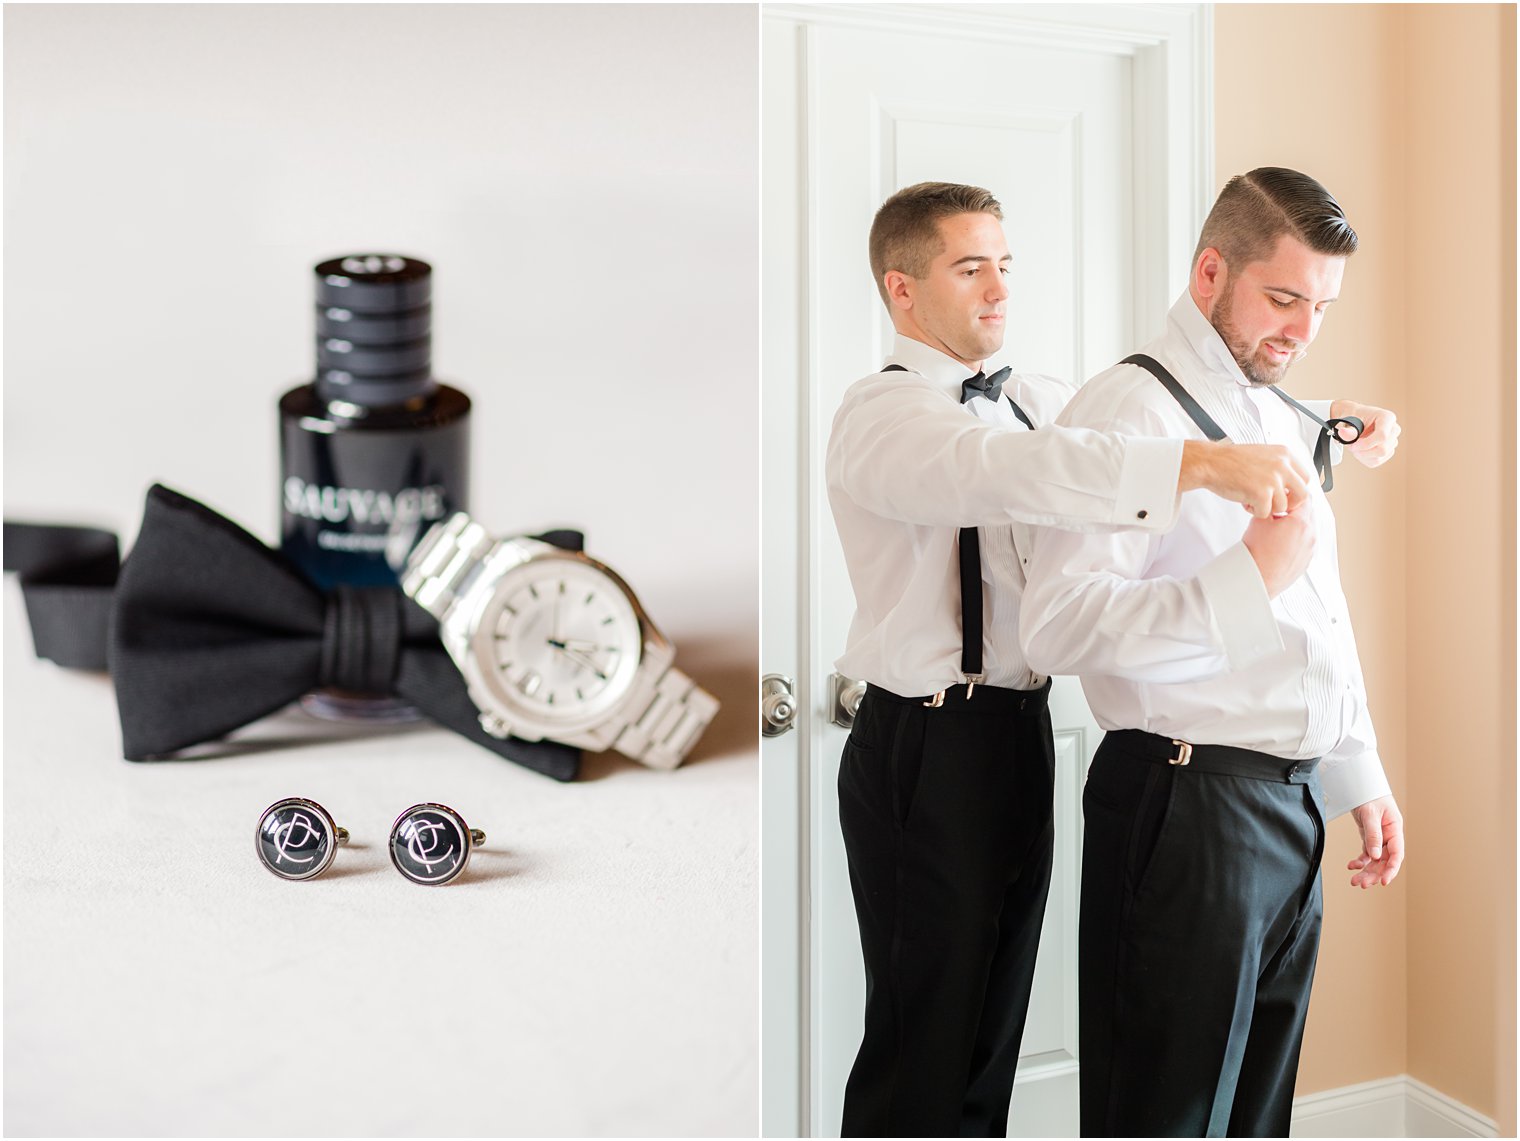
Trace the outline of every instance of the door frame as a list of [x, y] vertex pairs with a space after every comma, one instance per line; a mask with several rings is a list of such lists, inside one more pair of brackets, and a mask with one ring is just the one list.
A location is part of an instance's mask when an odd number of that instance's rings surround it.
[[[811, 1049], [815, 1028], [811, 983], [816, 968], [811, 936], [815, 878], [814, 836], [834, 822], [813, 820], [814, 789], [823, 767], [814, 764], [828, 720], [828, 679], [839, 648], [817, 646], [818, 544], [832, 524], [809, 489], [818, 477], [819, 444], [833, 413], [813, 401], [819, 330], [816, 309], [817, 244], [806, 223], [822, 166], [810, 115], [818, 61], [812, 43], [816, 27], [845, 26], [920, 35], [976, 36], [978, 40], [1129, 57], [1134, 74], [1133, 218], [1164, 218], [1164, 225], [1134, 227], [1135, 329], [1160, 330], [1170, 304], [1186, 285], [1193, 241], [1213, 200], [1213, 18], [1211, 5], [967, 5], [763, 4], [762, 24], [793, 28], [795, 55], [785, 60], [762, 58], [762, 231], [765, 248], [795, 252], [800, 274], [793, 284], [796, 311], [785, 316], [796, 334], [784, 361], [776, 362], [762, 333], [761, 431], [762, 459], [762, 672], [778, 672], [795, 679], [798, 709], [795, 729], [762, 743], [762, 1136], [817, 1136], [828, 1132], [812, 1095], [816, 1072]], [[789, 87], [797, 115], [780, 123], [763, 96], [772, 79]], [[781, 212], [772, 198], [779, 193], [792, 196]]]

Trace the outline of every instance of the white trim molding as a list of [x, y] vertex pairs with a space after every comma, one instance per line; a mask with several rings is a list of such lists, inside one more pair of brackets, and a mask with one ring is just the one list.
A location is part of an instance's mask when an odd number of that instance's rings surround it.
[[1191, 4], [1086, 4], [942, 3], [926, 4], [874, 3], [763, 3], [764, 16], [807, 23], [891, 30], [956, 38], [968, 36], [1057, 49], [1132, 54], [1137, 47], [1160, 45], [1185, 33], [1202, 6]]
[[1496, 1122], [1409, 1075], [1400, 1075], [1312, 1094], [1295, 1099], [1290, 1136], [1299, 1137], [1498, 1137]]
[[844, 26], [952, 37], [972, 36], [1017, 44], [1127, 56], [1133, 60], [1135, 98], [1160, 113], [1136, 113], [1135, 186], [1137, 216], [1153, 216], [1152, 203], [1164, 204], [1165, 226], [1136, 232], [1135, 267], [1138, 329], [1162, 328], [1171, 304], [1188, 283], [1193, 245], [1218, 189], [1214, 182], [1213, 61], [1213, 14], [1211, 4], [1117, 3], [1057, 4], [959, 3], [762, 3], [761, 18], [810, 26]]

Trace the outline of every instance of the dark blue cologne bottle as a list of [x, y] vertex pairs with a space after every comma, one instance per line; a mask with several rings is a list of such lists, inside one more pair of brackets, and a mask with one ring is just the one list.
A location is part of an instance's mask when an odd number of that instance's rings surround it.
[[[282, 549], [320, 588], [397, 586], [408, 554], [432, 524], [468, 506], [470, 398], [457, 389], [437, 382], [431, 373], [432, 269], [424, 261], [391, 254], [355, 254], [316, 265], [316, 378], [284, 394], [280, 401]], [[324, 690], [302, 702], [319, 715], [372, 720], [408, 719], [410, 707], [394, 699]]]

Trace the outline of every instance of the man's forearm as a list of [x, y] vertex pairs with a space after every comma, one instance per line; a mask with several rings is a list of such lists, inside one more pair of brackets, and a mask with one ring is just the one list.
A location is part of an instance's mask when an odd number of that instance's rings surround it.
[[984, 423], [934, 392], [907, 386], [856, 401], [837, 416], [826, 459], [828, 481], [861, 507], [883, 518], [930, 526], [995, 526], [1018, 522], [1072, 529], [1104, 529], [1120, 526], [1159, 532], [1175, 521], [1175, 495], [1171, 489], [1181, 441], [1131, 437], [1085, 428], [1048, 427], [1032, 432]]

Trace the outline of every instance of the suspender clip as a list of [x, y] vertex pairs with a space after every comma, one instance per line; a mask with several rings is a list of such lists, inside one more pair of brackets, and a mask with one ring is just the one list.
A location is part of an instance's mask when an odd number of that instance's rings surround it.
[[928, 701], [921, 703], [923, 707], [932, 708], [938, 708], [944, 705], [945, 690], [941, 690], [934, 694], [932, 698]]
[[980, 673], [976, 674], [966, 674], [967, 684], [966, 699], [969, 700], [976, 685], [985, 682], [985, 673]]
[[1179, 766], [1187, 766], [1190, 762], [1193, 746], [1190, 744], [1181, 740], [1173, 739], [1172, 743], [1179, 747], [1179, 752], [1177, 757], [1169, 758], [1169, 764]]

